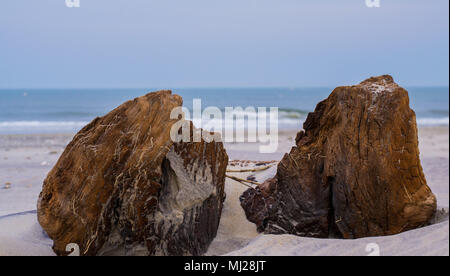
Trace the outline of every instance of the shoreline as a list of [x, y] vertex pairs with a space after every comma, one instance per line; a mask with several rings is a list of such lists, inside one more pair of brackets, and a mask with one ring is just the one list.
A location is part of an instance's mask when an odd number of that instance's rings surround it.
[[[20, 148], [32, 148], [49, 147], [47, 148], [60, 147], [65, 148], [77, 133], [64, 132], [62, 133], [41, 133], [19, 134], [0, 134], [0, 150], [8, 150]], [[423, 140], [423, 142], [428, 143], [434, 136], [438, 135], [442, 137], [446, 135], [448, 140], [450, 127], [446, 125], [444, 126], [422, 126], [418, 127], [419, 140]], [[291, 128], [293, 129], [280, 129], [278, 132], [279, 142], [279, 146], [276, 152], [282, 151], [286, 152], [286, 141], [292, 141], [292, 146], [296, 135], [301, 129]], [[224, 142], [224, 145], [231, 146], [232, 150], [234, 149], [234, 145], [242, 145], [246, 147], [250, 145], [251, 149], [246, 151], [251, 155], [258, 151], [255, 146], [259, 146], [262, 143], [256, 142]], [[437, 154], [444, 156], [443, 152], [442, 154]], [[448, 152], [446, 156], [448, 157]]]

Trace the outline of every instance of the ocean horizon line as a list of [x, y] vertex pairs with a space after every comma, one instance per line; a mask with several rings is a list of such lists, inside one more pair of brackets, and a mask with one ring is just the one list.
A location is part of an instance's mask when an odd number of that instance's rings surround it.
[[[11, 88], [0, 87], [0, 91], [20, 91], [27, 90], [31, 91], [50, 90], [54, 91], [55, 90], [125, 90], [129, 89], [134, 90], [150, 90], [154, 91], [161, 90], [188, 89], [197, 89], [202, 90], [213, 89], [217, 90], [224, 89], [261, 89], [265, 90], [276, 89], [306, 89], [310, 88], [315, 89], [334, 89], [338, 87], [345, 86], [349, 85], [327, 86], [310, 86], [306, 85], [304, 86], [180, 86], [172, 87], [168, 86], [154, 87], [40, 87], [26, 88], [28, 87], [21, 88], [17, 87]], [[431, 88], [446, 89], [450, 89], [450, 85], [448, 84], [446, 85], [405, 85], [403, 86], [407, 91], [409, 87], [413, 89], [422, 88]]]

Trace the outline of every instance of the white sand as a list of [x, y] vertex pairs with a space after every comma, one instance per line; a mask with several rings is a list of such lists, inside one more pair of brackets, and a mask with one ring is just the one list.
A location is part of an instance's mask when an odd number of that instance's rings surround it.
[[48, 238], [40, 226], [37, 221], [36, 212], [27, 212], [5, 217], [0, 217], [0, 256], [55, 256], [51, 248], [54, 241]]
[[424, 228], [410, 231], [393, 236], [368, 238], [353, 240], [342, 240], [320, 239], [306, 238], [289, 235], [261, 235], [251, 241], [249, 245], [239, 250], [231, 252], [227, 255], [235, 256], [237, 255], [278, 256], [288, 256], [292, 255], [299, 256], [362, 256], [371, 254], [370, 246], [375, 243], [379, 250], [379, 255], [384, 256], [408, 256], [429, 255], [433, 256], [442, 255], [449, 255], [449, 222], [448, 221]]
[[[255, 225], [247, 221], [239, 202], [239, 197], [246, 188], [237, 182], [227, 179], [225, 188], [227, 195], [217, 236], [206, 255], [367, 255], [366, 248], [369, 243], [376, 243], [379, 247], [381, 255], [449, 255], [449, 227], [448, 216], [441, 223], [393, 236], [350, 240], [338, 240], [305, 238], [288, 235], [262, 235], [257, 233]], [[0, 255], [54, 255], [51, 249], [52, 241], [46, 237], [37, 221], [35, 212], [37, 199], [42, 186], [42, 182], [48, 172], [56, 162], [64, 147], [70, 139], [71, 135], [31, 135], [29, 136], [0, 136]], [[420, 128], [419, 135], [422, 165], [429, 185], [438, 198], [438, 207], [449, 208], [449, 127], [437, 127], [435, 128]], [[257, 154], [258, 144], [226, 144], [227, 151], [231, 159], [250, 160], [280, 160], [294, 143], [295, 132], [282, 132], [280, 136], [280, 146], [277, 152], [272, 154]], [[261, 182], [275, 174], [275, 166], [266, 171], [255, 173], [256, 181]], [[232, 175], [245, 178], [252, 173], [232, 173]], [[11, 188], [3, 189], [6, 182], [11, 183]]]

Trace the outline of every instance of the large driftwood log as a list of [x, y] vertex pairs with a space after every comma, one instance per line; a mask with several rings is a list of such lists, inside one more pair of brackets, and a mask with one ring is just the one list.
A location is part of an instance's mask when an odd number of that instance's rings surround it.
[[123, 104], [103, 117], [96, 119], [81, 130], [67, 147], [57, 163], [45, 180], [38, 204], [38, 219], [43, 228], [54, 241], [54, 251], [61, 256], [67, 254], [66, 245], [76, 242], [82, 255], [200, 255], [204, 253], [215, 236], [218, 228], [224, 196], [224, 181], [228, 157], [221, 143], [203, 141], [198, 143], [184, 142], [174, 143], [170, 137], [170, 130], [176, 120], [169, 119], [172, 109], [181, 106], [182, 98], [167, 91], [159, 91], [133, 100]]
[[389, 235], [416, 228], [425, 225], [436, 211], [436, 199], [427, 184], [419, 158], [418, 139], [415, 113], [410, 109], [408, 93], [394, 82], [391, 76], [373, 77], [354, 86], [336, 88], [328, 98], [318, 104], [314, 112], [309, 114], [304, 126], [304, 131], [299, 132], [296, 139], [296, 145], [279, 163], [276, 176], [255, 189], [249, 189], [241, 197], [241, 203], [249, 220], [257, 224], [260, 232], [282, 234], [287, 233], [301, 236], [357, 238], [369, 236]]

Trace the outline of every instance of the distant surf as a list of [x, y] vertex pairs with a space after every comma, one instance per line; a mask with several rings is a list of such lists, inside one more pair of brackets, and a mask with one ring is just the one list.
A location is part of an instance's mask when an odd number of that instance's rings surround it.
[[[10, 90], [0, 90], [0, 134], [34, 134], [57, 133], [74, 133], [98, 116], [102, 116], [124, 102], [158, 89], [96, 89], [26, 90], [22, 89]], [[318, 102], [328, 97], [333, 89], [324, 87], [319, 88], [231, 88], [173, 89], [173, 93], [178, 94], [183, 97], [185, 107], [192, 111], [193, 99], [201, 99], [203, 109], [209, 106], [215, 106], [224, 111], [225, 107], [242, 107], [245, 111], [245, 107], [278, 107], [279, 129], [301, 129], [308, 113], [313, 111]], [[418, 126], [449, 126], [449, 87], [414, 87], [406, 89], [409, 91], [411, 107], [416, 111]], [[211, 125], [218, 127], [222, 126], [226, 129], [231, 127], [240, 128], [245, 128], [245, 126], [228, 126], [221, 120], [214, 120]], [[255, 116], [244, 112], [243, 116]]]
[[449, 117], [445, 117], [441, 118], [419, 118], [418, 117], [417, 122], [419, 126], [448, 126], [449, 124]]
[[[8, 122], [0, 122], [0, 134], [35, 134], [58, 133], [76, 133], [90, 122], [85, 121], [12, 121]], [[278, 121], [279, 129], [301, 129], [306, 117], [307, 116], [301, 113], [293, 114], [294, 113], [284, 114], [280, 112]], [[418, 125], [423, 127], [432, 126], [449, 126], [449, 117], [444, 118], [418, 118], [417, 121]], [[233, 128], [238, 129], [245, 129], [245, 126], [228, 125], [223, 121], [215, 121], [209, 124], [214, 126], [216, 130], [222, 127], [225, 129]]]
[[84, 126], [89, 123], [86, 121], [8, 121], [4, 122], [0, 122], [0, 134], [34, 134], [57, 133], [73, 133], [77, 132]]

